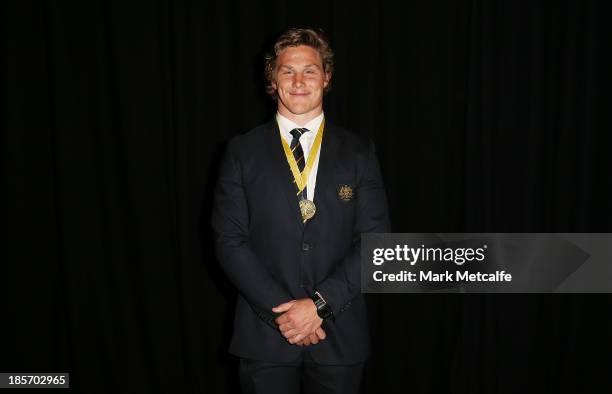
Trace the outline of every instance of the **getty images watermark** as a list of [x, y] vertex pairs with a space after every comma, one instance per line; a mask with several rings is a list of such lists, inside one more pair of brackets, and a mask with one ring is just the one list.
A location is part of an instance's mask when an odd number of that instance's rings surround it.
[[612, 292], [612, 234], [550, 234], [537, 233], [521, 234], [517, 233], [441, 234], [400, 234], [391, 233], [387, 234], [362, 234], [361, 279], [362, 293], [460, 292], [484, 293], [493, 292], [513, 292], [536, 293], [560, 292], [575, 293]]

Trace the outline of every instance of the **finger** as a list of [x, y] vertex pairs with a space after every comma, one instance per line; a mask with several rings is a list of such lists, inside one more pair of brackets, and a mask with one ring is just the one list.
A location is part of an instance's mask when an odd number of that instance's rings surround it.
[[292, 301], [287, 302], [279, 305], [273, 308], [272, 309], [273, 312], [280, 313], [285, 312], [290, 309], [295, 301], [296, 300], [292, 300]]
[[288, 339], [295, 336], [300, 332], [294, 329], [292, 329], [284, 332], [282, 332], [282, 334], [283, 336]]
[[319, 339], [316, 334], [312, 334], [308, 337], [311, 344], [318, 344], [319, 340]]
[[300, 343], [304, 346], [308, 346], [311, 345], [311, 341], [310, 341], [309, 337], [305, 337], [302, 341], [298, 342]]
[[281, 325], [290, 321], [289, 316], [285, 313], [275, 319], [275, 322], [279, 325]]
[[290, 323], [285, 323], [280, 325], [279, 328], [282, 332], [289, 330], [294, 328], [292, 324], [289, 322]]
[[315, 330], [316, 337], [317, 336], [320, 340], [324, 340], [326, 338], [326, 334], [323, 328], [319, 327]]
[[302, 334], [296, 334], [296, 335], [288, 339], [289, 343], [294, 344], [300, 341], [304, 338], [304, 335]]

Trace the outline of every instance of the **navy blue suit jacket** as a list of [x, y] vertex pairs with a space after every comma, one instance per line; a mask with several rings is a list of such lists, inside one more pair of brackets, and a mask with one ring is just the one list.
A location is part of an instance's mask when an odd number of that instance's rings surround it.
[[[233, 337], [230, 346], [230, 352], [240, 357], [273, 362], [295, 361], [304, 347], [289, 344], [282, 336], [274, 320], [278, 316], [270, 309], [289, 300], [310, 297], [317, 289], [332, 307], [335, 319], [325, 321], [323, 327], [327, 334], [327, 339], [308, 347], [314, 360], [322, 364], [349, 364], [364, 361], [369, 355], [369, 337], [366, 307], [360, 286], [360, 233], [391, 232], [385, 192], [374, 147], [372, 143], [326, 121], [319, 162], [314, 200], [317, 209], [315, 216], [304, 224], [300, 214], [293, 177], [283, 151], [277, 122], [273, 120], [231, 140], [222, 160], [212, 216], [216, 253], [223, 270], [238, 290]], [[353, 189], [352, 199], [340, 198], [339, 189], [343, 184]]]

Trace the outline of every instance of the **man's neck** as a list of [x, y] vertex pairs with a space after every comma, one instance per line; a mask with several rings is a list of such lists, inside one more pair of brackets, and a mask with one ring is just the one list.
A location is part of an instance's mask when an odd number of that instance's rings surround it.
[[295, 114], [286, 109], [285, 107], [279, 106], [278, 109], [278, 113], [288, 119], [300, 126], [304, 126], [313, 119], [320, 115], [322, 112], [322, 107], [319, 108], [304, 114]]

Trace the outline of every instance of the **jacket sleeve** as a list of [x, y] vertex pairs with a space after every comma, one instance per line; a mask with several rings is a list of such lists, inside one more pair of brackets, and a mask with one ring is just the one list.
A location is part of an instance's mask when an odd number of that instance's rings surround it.
[[368, 157], [364, 172], [359, 181], [355, 191], [356, 207], [356, 218], [353, 233], [353, 243], [349, 252], [335, 270], [326, 278], [315, 287], [327, 301], [336, 317], [350, 306], [350, 301], [361, 293], [361, 233], [382, 233], [391, 231], [385, 190], [375, 150], [374, 144], [370, 142]]
[[273, 277], [255, 254], [250, 244], [249, 225], [249, 213], [242, 180], [241, 166], [234, 155], [233, 148], [236, 138], [229, 143], [222, 160], [216, 189], [211, 222], [215, 238], [215, 251], [219, 262], [223, 270], [230, 280], [251, 306], [260, 318], [273, 327], [277, 328], [273, 320], [277, 315], [272, 312], [272, 308], [294, 298]]

